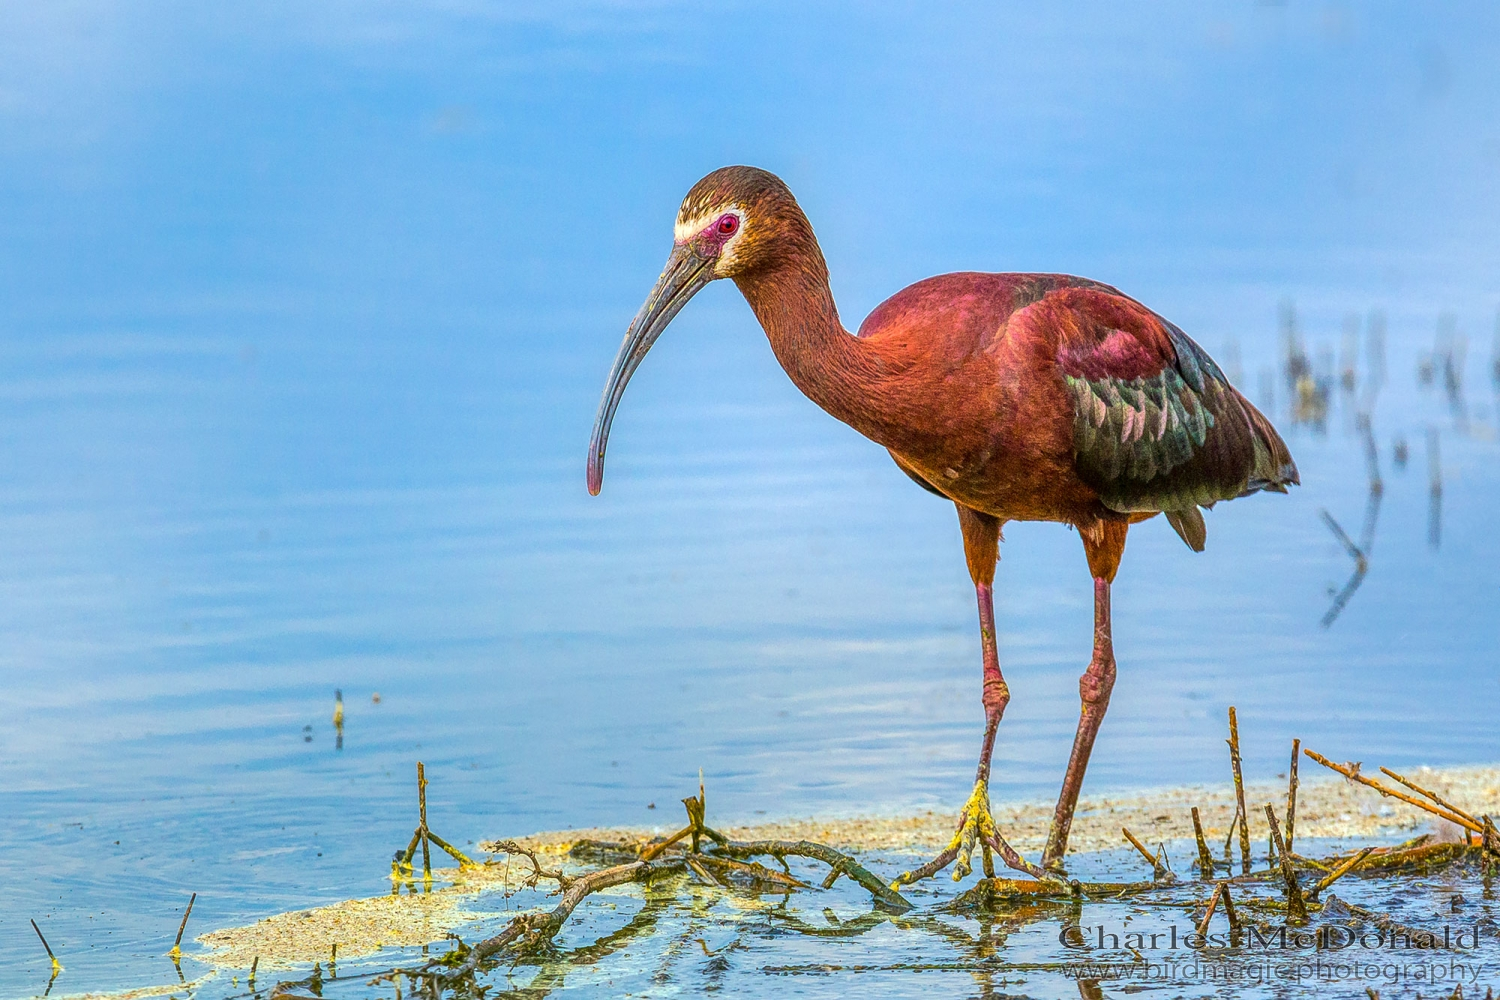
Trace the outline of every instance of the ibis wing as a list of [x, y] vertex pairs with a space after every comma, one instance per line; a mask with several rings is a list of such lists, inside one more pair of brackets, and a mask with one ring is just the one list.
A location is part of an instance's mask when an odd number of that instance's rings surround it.
[[1058, 333], [1056, 363], [1073, 405], [1074, 456], [1078, 473], [1099, 492], [1103, 504], [1120, 512], [1167, 511], [1187, 543], [1201, 549], [1203, 528], [1196, 508], [1261, 490], [1282, 491], [1299, 480], [1290, 453], [1268, 421], [1233, 387], [1207, 353], [1178, 328], [1122, 294], [1096, 288], [1075, 288], [1057, 291], [1031, 308], [1045, 310]]

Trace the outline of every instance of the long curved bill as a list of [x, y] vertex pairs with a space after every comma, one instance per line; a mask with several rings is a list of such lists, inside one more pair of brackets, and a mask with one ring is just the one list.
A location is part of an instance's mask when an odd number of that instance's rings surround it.
[[602, 487], [604, 459], [609, 432], [614, 415], [628, 382], [652, 345], [688, 300], [714, 278], [713, 259], [700, 256], [690, 244], [677, 244], [674, 248], [658, 281], [628, 329], [607, 379], [592, 432], [587, 465], [587, 484], [590, 494], [597, 495]]

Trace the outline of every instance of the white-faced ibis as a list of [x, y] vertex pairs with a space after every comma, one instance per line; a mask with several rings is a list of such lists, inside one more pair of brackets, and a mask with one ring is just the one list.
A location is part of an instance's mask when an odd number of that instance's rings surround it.
[[877, 307], [852, 336], [839, 321], [822, 252], [810, 224], [784, 182], [765, 170], [736, 165], [716, 170], [695, 184], [678, 210], [673, 250], [654, 289], [630, 326], [605, 385], [588, 455], [587, 488], [600, 492], [607, 435], [627, 382], [663, 329], [695, 293], [715, 278], [733, 278], [760, 322], [781, 365], [800, 390], [829, 413], [888, 450], [898, 467], [925, 489], [955, 502], [979, 611], [986, 723], [975, 785], [950, 846], [930, 863], [901, 877], [898, 884], [930, 876], [956, 860], [954, 880], [967, 875], [976, 842], [991, 873], [993, 849], [1012, 867], [1045, 876], [1006, 844], [991, 818], [987, 786], [995, 734], [1010, 695], [998, 663], [992, 595], [1001, 526], [1011, 520], [1062, 522], [1078, 529], [1092, 577], [1095, 603], [1093, 656], [1080, 681], [1081, 717], [1042, 860], [1045, 867], [1059, 867], [1086, 767], [1117, 674], [1111, 643], [1110, 590], [1131, 524], [1162, 514], [1195, 552], [1204, 549], [1203, 507], [1263, 490], [1281, 492], [1299, 480], [1292, 456], [1268, 420], [1232, 386], [1212, 359], [1179, 328], [1108, 285], [1068, 275], [964, 272], [941, 275], [911, 285]]

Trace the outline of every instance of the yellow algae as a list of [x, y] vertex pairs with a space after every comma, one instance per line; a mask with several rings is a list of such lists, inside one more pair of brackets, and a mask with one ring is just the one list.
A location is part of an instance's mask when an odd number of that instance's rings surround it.
[[[418, 946], [440, 940], [455, 927], [493, 914], [476, 912], [468, 908], [477, 892], [507, 887], [507, 866], [503, 863], [442, 873], [454, 877], [454, 884], [422, 893], [420, 880], [413, 883], [419, 891], [339, 902], [320, 907], [277, 914], [247, 926], [218, 930], [200, 935], [197, 940], [211, 950], [193, 957], [221, 968], [247, 969], [258, 956], [261, 969], [281, 969], [328, 961], [335, 943], [341, 958], [354, 960], [385, 948]], [[510, 864], [509, 887], [517, 889], [530, 866]]]
[[52, 1000], [146, 1000], [150, 998], [180, 994], [186, 996], [217, 977], [220, 973], [213, 971], [190, 981], [144, 987], [112, 992], [93, 992], [70, 994], [52, 995]]
[[369, 954], [388, 946], [414, 946], [441, 939], [447, 931], [470, 917], [461, 907], [467, 896], [447, 890], [427, 894], [391, 896], [346, 901], [313, 909], [279, 914], [246, 927], [210, 932], [198, 940], [214, 951], [202, 958], [222, 967], [245, 968], [258, 956], [261, 969], [273, 969], [328, 961], [335, 943], [341, 955], [350, 959]]

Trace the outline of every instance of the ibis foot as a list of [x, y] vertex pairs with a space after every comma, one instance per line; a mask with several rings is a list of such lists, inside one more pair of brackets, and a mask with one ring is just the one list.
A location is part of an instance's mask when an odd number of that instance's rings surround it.
[[1000, 834], [991, 814], [986, 780], [980, 779], [976, 783], [970, 797], [960, 814], [957, 832], [946, 848], [929, 862], [919, 868], [902, 873], [892, 884], [893, 889], [932, 877], [953, 863], [952, 879], [957, 883], [972, 872], [971, 858], [976, 845], [982, 849], [983, 865], [986, 877], [995, 877], [993, 855], [998, 854], [1006, 865], [1042, 881], [1060, 882], [1056, 876], [1025, 860]]

